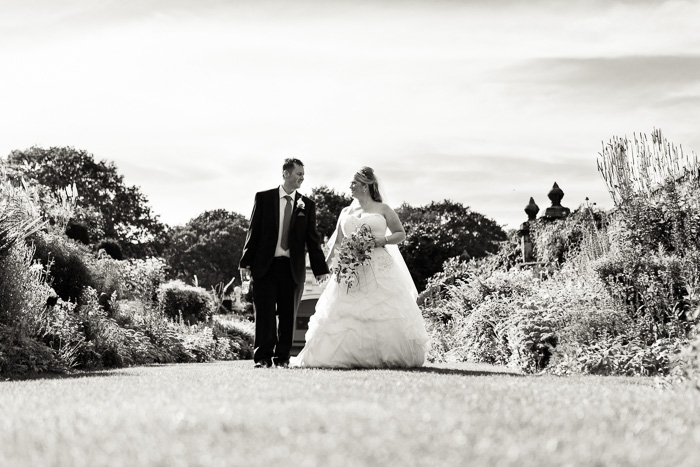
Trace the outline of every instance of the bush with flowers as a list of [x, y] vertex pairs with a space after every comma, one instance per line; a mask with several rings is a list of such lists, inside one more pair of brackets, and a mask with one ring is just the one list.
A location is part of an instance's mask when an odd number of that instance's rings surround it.
[[[611, 375], [663, 375], [700, 381], [700, 345], [696, 335], [700, 306], [700, 167], [696, 159], [681, 175], [669, 172], [667, 161], [675, 157], [675, 149], [656, 131], [652, 134], [653, 148], [642, 148], [631, 161], [625, 161], [634, 151], [626, 140], [614, 139], [604, 150], [598, 165], [615, 200], [616, 208], [607, 213], [585, 203], [563, 220], [551, 221], [541, 218], [529, 223], [539, 269], [520, 270], [517, 263], [502, 261], [496, 257], [466, 263], [452, 260], [445, 263], [444, 271], [431, 279], [419, 301], [435, 344], [429, 358], [436, 360], [466, 360], [508, 364], [528, 372], [544, 371], [556, 374], [587, 373]], [[648, 175], [652, 173], [665, 175], [652, 184]]]
[[[228, 359], [250, 358], [252, 345], [252, 332], [245, 331], [247, 323], [236, 330], [236, 324], [218, 325], [206, 320], [193, 327], [165, 315], [158, 293], [165, 281], [167, 264], [161, 259], [118, 260], [100, 250], [96, 252], [64, 235], [65, 227], [75, 213], [73, 188], [57, 196], [8, 176], [6, 166], [0, 163], [0, 374], [4, 377], [35, 373], [72, 371], [155, 363], [188, 362]], [[209, 293], [198, 289], [197, 295], [205, 305], [197, 310], [208, 316]]]

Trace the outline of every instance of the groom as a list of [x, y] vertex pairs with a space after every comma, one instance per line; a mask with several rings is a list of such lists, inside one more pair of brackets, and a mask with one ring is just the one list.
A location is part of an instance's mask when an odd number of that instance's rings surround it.
[[[274, 364], [283, 368], [288, 366], [293, 337], [294, 318], [302, 296], [306, 274], [305, 257], [308, 250], [311, 267], [317, 280], [324, 281], [329, 271], [327, 267], [316, 228], [315, 202], [297, 192], [304, 179], [304, 165], [300, 160], [287, 158], [282, 167], [283, 184], [274, 189], [257, 193], [240, 264], [241, 280], [252, 279], [255, 325], [254, 360], [256, 369], [270, 367]], [[279, 327], [275, 316], [279, 316]]]

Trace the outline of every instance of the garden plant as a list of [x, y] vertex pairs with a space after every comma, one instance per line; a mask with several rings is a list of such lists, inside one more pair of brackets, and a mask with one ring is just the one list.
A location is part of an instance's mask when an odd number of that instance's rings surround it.
[[537, 263], [523, 267], [515, 231], [497, 254], [479, 261], [448, 260], [442, 272], [432, 277], [420, 299], [434, 342], [431, 358], [435, 361], [472, 361], [509, 365], [527, 372], [547, 372], [557, 374], [587, 373], [610, 375], [662, 375], [665, 381], [697, 377], [700, 341], [695, 337], [700, 301], [700, 168], [696, 157], [669, 143], [657, 129], [649, 137], [613, 138], [599, 155], [598, 166], [616, 206], [607, 212], [585, 202], [564, 220], [537, 219], [529, 222]]

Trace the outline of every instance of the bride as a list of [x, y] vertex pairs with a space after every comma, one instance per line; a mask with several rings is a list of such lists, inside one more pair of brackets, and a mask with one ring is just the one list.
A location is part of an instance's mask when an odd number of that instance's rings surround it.
[[[326, 260], [333, 273], [325, 290], [317, 302], [315, 314], [310, 318], [305, 346], [298, 356], [291, 359], [290, 366], [303, 367], [357, 368], [416, 367], [424, 363], [429, 341], [420, 309], [416, 304], [417, 292], [405, 263], [396, 245], [405, 239], [405, 232], [397, 215], [383, 200], [377, 178], [371, 168], [365, 167], [356, 173], [350, 187], [354, 201], [341, 212], [334, 235], [329, 242], [331, 248]], [[370, 230], [374, 239], [370, 262], [356, 267], [352, 281], [346, 281], [347, 275], [331, 268], [337, 261], [344, 239], [361, 230]]]

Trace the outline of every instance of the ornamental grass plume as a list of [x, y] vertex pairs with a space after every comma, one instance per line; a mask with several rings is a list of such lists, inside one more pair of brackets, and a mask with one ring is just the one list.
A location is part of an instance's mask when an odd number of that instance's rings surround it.
[[5, 256], [12, 246], [43, 228], [47, 224], [42, 219], [26, 186], [22, 180], [19, 187], [15, 187], [3, 173], [0, 179], [0, 257]]
[[597, 161], [598, 170], [605, 182], [616, 207], [623, 204], [635, 196], [650, 196], [667, 180], [684, 180], [692, 176], [700, 176], [700, 165], [697, 154], [693, 152], [688, 153], [683, 150], [682, 146], [670, 143], [663, 135], [661, 129], [654, 129], [649, 137], [645, 134], [633, 134], [632, 141], [625, 137], [613, 137], [608, 143], [603, 145]]

